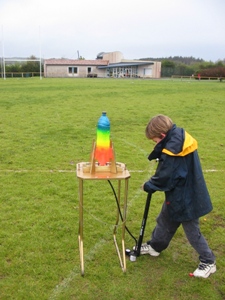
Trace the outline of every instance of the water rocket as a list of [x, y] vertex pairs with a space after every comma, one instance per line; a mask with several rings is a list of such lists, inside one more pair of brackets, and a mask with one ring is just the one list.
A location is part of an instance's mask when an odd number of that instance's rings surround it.
[[110, 122], [107, 116], [106, 117], [106, 112], [102, 112], [102, 116], [99, 119], [97, 125], [97, 136], [95, 152], [95, 158], [100, 166], [104, 166], [105, 165], [114, 158], [114, 157], [111, 144], [110, 135]]
[[126, 171], [126, 165], [122, 163], [116, 162], [114, 146], [112, 141], [110, 137], [110, 122], [107, 116], [106, 117], [106, 112], [103, 111], [101, 116], [98, 121], [97, 126], [97, 139], [93, 140], [91, 153], [90, 157], [90, 161], [86, 163], [82, 163], [82, 169], [79, 163], [78, 169], [82, 174], [82, 178], [102, 179], [107, 178], [124, 178], [123, 175], [124, 171]]

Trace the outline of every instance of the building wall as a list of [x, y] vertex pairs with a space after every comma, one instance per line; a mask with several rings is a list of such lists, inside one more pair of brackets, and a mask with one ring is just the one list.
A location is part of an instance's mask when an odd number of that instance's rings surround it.
[[161, 62], [153, 62], [155, 63], [151, 65], [147, 65], [139, 66], [138, 69], [138, 74], [140, 77], [147, 78], [160, 78], [161, 76]]
[[[99, 76], [97, 77], [105, 77], [105, 70], [100, 70], [95, 66], [78, 66], [70, 65], [66, 66], [62, 65], [48, 65], [46, 66], [45, 67], [45, 77], [56, 78], [62, 78], [69, 77], [73, 78], [87, 77], [88, 73], [88, 68], [91, 68], [91, 73], [95, 73]], [[69, 73], [69, 67], [77, 67], [77, 73]]]
[[155, 78], [161, 78], [161, 62], [155, 62]]
[[48, 65], [46, 66], [45, 67], [45, 77], [65, 77], [65, 73], [67, 69], [67, 67], [65, 66], [57, 65], [59, 66], [53, 65], [55, 66], [50, 65], [50, 66]]
[[111, 63], [117, 63], [122, 61], [123, 59], [124, 58], [122, 53], [118, 51], [113, 51], [115, 52], [105, 53], [103, 55], [103, 60], [108, 60], [110, 64]]

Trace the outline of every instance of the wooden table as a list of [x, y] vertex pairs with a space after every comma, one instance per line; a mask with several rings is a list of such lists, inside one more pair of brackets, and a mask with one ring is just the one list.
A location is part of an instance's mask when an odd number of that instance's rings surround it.
[[[116, 173], [110, 171], [110, 166], [105, 166], [101, 167], [97, 165], [95, 167], [95, 173], [90, 173], [91, 164], [86, 162], [82, 162], [77, 164], [76, 172], [79, 183], [79, 228], [78, 232], [79, 250], [80, 255], [81, 275], [84, 276], [84, 262], [83, 239], [83, 225], [84, 221], [83, 216], [83, 196], [84, 184], [83, 184], [85, 180], [118, 180], [118, 190], [117, 195], [119, 207], [117, 206], [117, 212], [116, 219], [113, 231], [113, 236], [114, 242], [119, 259], [122, 270], [126, 273], [126, 265], [125, 242], [126, 216], [127, 207], [128, 185], [128, 181], [130, 177], [129, 171], [126, 168], [125, 164], [121, 163], [116, 163]], [[125, 181], [124, 188], [124, 197], [122, 213], [122, 241], [122, 250], [120, 251], [117, 241], [116, 237], [118, 224], [120, 217], [119, 208], [121, 205], [121, 181], [123, 180]]]

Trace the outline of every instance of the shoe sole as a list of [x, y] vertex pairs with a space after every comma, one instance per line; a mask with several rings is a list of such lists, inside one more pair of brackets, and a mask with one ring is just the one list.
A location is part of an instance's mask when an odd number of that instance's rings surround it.
[[139, 254], [141, 255], [147, 255], [147, 254], [151, 256], [156, 257], [160, 255], [160, 253], [154, 253], [154, 254], [149, 252], [145, 252], [143, 253], [143, 252]]

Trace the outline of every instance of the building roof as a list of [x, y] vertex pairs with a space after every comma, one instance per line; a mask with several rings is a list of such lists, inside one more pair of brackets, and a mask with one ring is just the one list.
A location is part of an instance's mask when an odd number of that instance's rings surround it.
[[155, 63], [153, 62], [152, 62], [148, 61], [150, 62], [144, 61], [146, 62], [140, 61], [135, 61], [131, 62], [123, 62], [110, 64], [106, 66], [99, 66], [98, 68], [100, 69], [109, 68], [126, 67], [138, 66], [145, 65], [152, 65]]
[[79, 66], [77, 65], [84, 66], [108, 66], [109, 61], [107, 60], [86, 60], [62, 59], [46, 59], [44, 62], [45, 65], [74, 65]]

